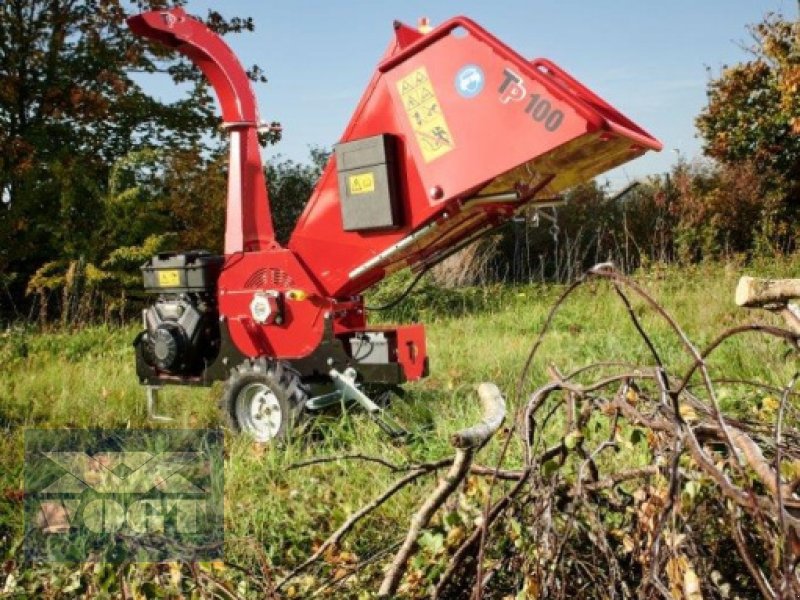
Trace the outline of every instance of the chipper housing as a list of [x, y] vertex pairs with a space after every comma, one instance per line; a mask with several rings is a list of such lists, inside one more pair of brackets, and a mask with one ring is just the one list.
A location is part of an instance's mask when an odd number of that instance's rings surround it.
[[[145, 385], [227, 383], [223, 407], [234, 426], [264, 440], [285, 435], [300, 407], [321, 405], [310, 384], [331, 382], [341, 394], [357, 401], [369, 384], [394, 385], [424, 377], [428, 368], [423, 326], [369, 327], [361, 293], [398, 269], [426, 269], [512, 217], [521, 210], [661, 146], [653, 137], [547, 59], [526, 60], [468, 18], [456, 17], [425, 34], [396, 22], [392, 39], [285, 247], [275, 241], [257, 137], [260, 124], [255, 97], [245, 72], [228, 46], [217, 35], [179, 9], [144, 13], [128, 19], [132, 31], [185, 53], [204, 72], [216, 92], [231, 144], [224, 257], [195, 252], [157, 256], [143, 268], [149, 289], [157, 299], [145, 313], [145, 329], [136, 341], [139, 378]], [[262, 383], [249, 399], [246, 392], [254, 380]]]

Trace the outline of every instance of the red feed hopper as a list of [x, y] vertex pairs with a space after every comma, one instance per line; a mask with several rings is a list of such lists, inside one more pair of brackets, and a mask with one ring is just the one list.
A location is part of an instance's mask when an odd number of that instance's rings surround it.
[[[537, 196], [546, 198], [661, 146], [658, 141], [551, 62], [543, 59], [528, 61], [470, 20], [462, 17], [448, 21], [425, 36], [398, 24], [396, 42], [381, 62], [342, 138], [342, 142], [393, 132], [400, 142], [398, 171], [404, 191], [400, 224], [393, 232], [381, 231], [380, 243], [362, 231], [343, 232], [336, 163], [331, 163], [301, 218], [289, 245], [308, 265], [331, 295], [359, 292], [384, 276], [385, 272], [434, 261], [463, 240], [508, 219], [511, 213]], [[380, 259], [380, 253], [431, 222], [436, 224], [399, 251]]]

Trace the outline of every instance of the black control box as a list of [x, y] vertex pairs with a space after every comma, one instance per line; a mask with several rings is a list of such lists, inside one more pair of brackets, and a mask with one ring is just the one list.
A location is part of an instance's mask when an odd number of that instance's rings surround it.
[[339, 144], [333, 147], [336, 159], [343, 225], [344, 231], [357, 231], [387, 229], [400, 227], [400, 198], [397, 149], [397, 139], [388, 133], [371, 137]]
[[143, 275], [145, 291], [154, 293], [210, 292], [214, 290], [225, 258], [203, 250], [195, 250], [182, 253], [159, 253], [141, 267]]

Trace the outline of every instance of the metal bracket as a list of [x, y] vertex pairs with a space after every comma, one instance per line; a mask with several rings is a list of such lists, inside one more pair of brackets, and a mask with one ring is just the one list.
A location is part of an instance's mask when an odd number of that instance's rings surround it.
[[543, 208], [535, 208], [534, 214], [532, 218], [535, 222], [534, 226], [538, 226], [540, 218], [544, 218], [553, 224], [557, 226], [557, 216], [556, 207], [552, 207], [553, 214], [546, 213]]
[[356, 386], [357, 372], [352, 368], [346, 368], [343, 374], [335, 369], [330, 369], [329, 374], [336, 388], [340, 393], [340, 400], [345, 403], [351, 400], [356, 402], [366, 410], [372, 420], [386, 433], [393, 438], [408, 436], [409, 432], [398, 423]]
[[147, 415], [149, 420], [160, 422], [170, 422], [175, 420], [171, 417], [157, 414], [158, 393], [162, 387], [160, 386], [146, 385], [147, 407]]
[[313, 397], [307, 400], [305, 404], [305, 408], [310, 411], [320, 410], [335, 405], [341, 405], [342, 399], [342, 394], [339, 390]]

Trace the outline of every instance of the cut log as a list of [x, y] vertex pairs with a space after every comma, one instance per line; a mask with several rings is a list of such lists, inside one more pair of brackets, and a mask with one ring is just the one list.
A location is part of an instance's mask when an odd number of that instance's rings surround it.
[[759, 307], [772, 304], [784, 305], [791, 300], [800, 298], [800, 279], [766, 279], [743, 276], [740, 280], [735, 293], [735, 300], [737, 305], [745, 307]]

